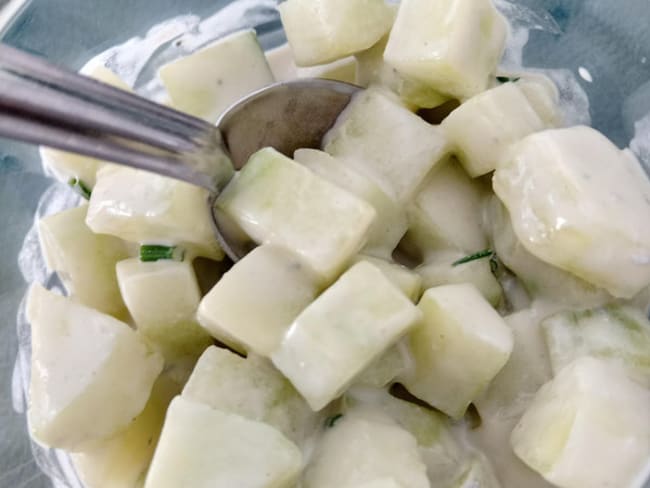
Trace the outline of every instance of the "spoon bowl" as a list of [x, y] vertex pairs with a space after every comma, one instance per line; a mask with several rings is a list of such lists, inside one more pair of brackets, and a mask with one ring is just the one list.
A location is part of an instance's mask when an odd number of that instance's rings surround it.
[[300, 79], [270, 85], [255, 92], [235, 103], [220, 117], [217, 126], [221, 131], [224, 143], [235, 169], [241, 169], [253, 153], [264, 147], [272, 147], [291, 158], [298, 148], [318, 148], [326, 132], [330, 129], [353, 95], [360, 90], [358, 86], [338, 81], [323, 79]]

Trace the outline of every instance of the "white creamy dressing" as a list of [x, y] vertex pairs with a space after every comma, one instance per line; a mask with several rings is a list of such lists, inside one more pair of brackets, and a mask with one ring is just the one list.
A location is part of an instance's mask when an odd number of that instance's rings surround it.
[[[163, 102], [167, 100], [166, 92], [155, 75], [158, 68], [171, 60], [189, 53], [219, 37], [236, 30], [277, 20], [276, 0], [237, 0], [212, 16], [202, 19], [193, 15], [179, 16], [152, 27], [143, 37], [135, 37], [98, 55], [85, 65], [105, 64], [141, 95]], [[474, 431], [459, 423], [456, 427], [459, 439], [471, 445], [481, 447], [494, 466], [504, 487], [545, 488], [551, 486], [523, 464], [508, 447], [509, 434], [530, 399], [530, 394], [516, 399], [514, 409], [505, 409], [485, 421], [482, 427]], [[560, 29], [548, 13], [540, 14], [502, 0], [496, 0], [496, 5], [511, 22], [512, 27], [501, 67], [504, 72], [522, 70], [522, 50], [528, 39], [528, 32], [532, 29], [558, 33]], [[567, 70], [541, 70], [557, 84], [560, 96], [560, 106], [568, 125], [589, 123], [588, 99], [572, 73]], [[19, 257], [19, 265], [27, 281], [54, 282], [52, 275], [48, 274], [38, 242], [37, 230], [34, 226], [27, 235]], [[79, 204], [79, 198], [64, 185], [56, 183], [43, 195], [36, 219]], [[24, 411], [23, 396], [29, 382], [29, 337], [22, 341], [14, 375], [14, 392], [15, 405]], [[38, 461], [48, 474], [61, 473], [73, 487], [80, 486], [67, 457], [58, 450], [46, 455], [41, 447], [35, 446], [36, 451], [42, 453]], [[650, 115], [635, 123], [636, 134], [629, 148], [645, 163], [647, 171], [650, 164]], [[557, 304], [536, 301], [525, 315], [530, 322], [538, 321], [559, 309]], [[515, 293], [515, 308], [519, 309], [529, 305], [521, 291]], [[312, 449], [317, 438], [311, 438], [306, 445], [307, 456]], [[140, 209], [146, 213], [157, 211], [155, 206]], [[638, 263], [647, 264], [648, 257], [642, 254]], [[143, 198], [143, 205], [153, 203]], [[533, 348], [535, 339], [528, 339]], [[365, 401], [373, 401], [371, 394]], [[129, 192], [138, 191], [128, 187]]]

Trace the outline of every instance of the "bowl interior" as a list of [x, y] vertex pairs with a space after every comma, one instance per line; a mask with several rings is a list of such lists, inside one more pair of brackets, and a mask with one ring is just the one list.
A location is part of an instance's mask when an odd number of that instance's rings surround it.
[[[513, 25], [512, 45], [523, 45], [523, 65], [527, 67], [564, 68], [571, 72], [590, 100], [589, 112], [593, 126], [602, 131], [621, 147], [627, 146], [634, 134], [635, 124], [650, 111], [650, 11], [646, 0], [576, 2], [571, 0], [516, 0], [514, 5], [500, 0], [496, 4], [507, 14]], [[23, 415], [15, 413], [14, 407], [23, 408], [22, 398], [11, 398], [12, 371], [18, 347], [15, 316], [26, 287], [21, 270], [29, 269], [30, 262], [22, 262], [20, 268], [16, 259], [34, 215], [40, 196], [53, 182], [43, 175], [37, 153], [33, 148], [0, 139], [0, 249], [4, 250], [0, 262], [0, 363], [0, 423], [3, 433], [0, 437], [0, 485], [31, 488], [51, 486], [51, 482], [39, 470], [33, 458]], [[231, 4], [235, 4], [241, 9], [257, 6], [272, 10], [277, 0], [110, 0], [32, 0], [24, 5], [12, 21], [0, 29], [2, 41], [44, 56], [58, 63], [77, 69], [93, 56], [114, 45], [144, 34], [151, 27], [169, 18], [184, 14], [206, 17]], [[266, 48], [272, 47], [284, 41], [277, 15], [267, 16], [256, 27]], [[518, 52], [515, 48], [510, 61], [517, 63]]]

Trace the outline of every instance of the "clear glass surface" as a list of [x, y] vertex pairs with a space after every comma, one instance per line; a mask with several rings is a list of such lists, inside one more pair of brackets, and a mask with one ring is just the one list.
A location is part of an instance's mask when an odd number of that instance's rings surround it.
[[[592, 124], [605, 133], [621, 147], [627, 146], [636, 131], [643, 126], [641, 119], [650, 112], [650, 7], [647, 0], [516, 0], [516, 4], [525, 6], [532, 10], [520, 10], [499, 1], [500, 8], [507, 9], [515, 27], [519, 24], [533, 27], [523, 51], [523, 65], [529, 67], [564, 68], [571, 71], [589, 97]], [[18, 253], [32, 224], [39, 199], [53, 181], [43, 175], [37, 152], [32, 148], [0, 139], [0, 488], [38, 488], [53, 485], [39, 469], [32, 454], [24, 415], [15, 412], [14, 407], [22, 408], [20, 397], [12, 403], [11, 384], [20, 380], [20, 374], [13, 375], [18, 346], [15, 317], [27, 286], [17, 262]], [[233, 2], [225, 0], [33, 0], [26, 4], [0, 32], [3, 41], [44, 56], [58, 63], [77, 69], [91, 57], [114, 45], [143, 34], [152, 26], [166, 19], [182, 14], [192, 14], [205, 17]], [[283, 40], [279, 22], [266, 20], [258, 29], [267, 48]], [[643, 138], [637, 138], [634, 148], [641, 157], [650, 156], [650, 130]], [[255, 0], [236, 0], [242, 4], [260, 4]], [[15, 2], [5, 2], [5, 8], [15, 6]], [[35, 263], [22, 263], [24, 269]]]

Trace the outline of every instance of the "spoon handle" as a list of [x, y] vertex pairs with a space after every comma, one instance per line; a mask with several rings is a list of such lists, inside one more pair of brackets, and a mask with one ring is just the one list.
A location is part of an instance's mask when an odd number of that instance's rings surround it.
[[42, 59], [0, 43], [0, 135], [30, 143], [39, 144], [115, 162], [182, 180], [217, 193], [232, 177], [233, 167], [225, 151], [219, 129], [205, 121], [177, 111], [100, 82], [55, 66]]

